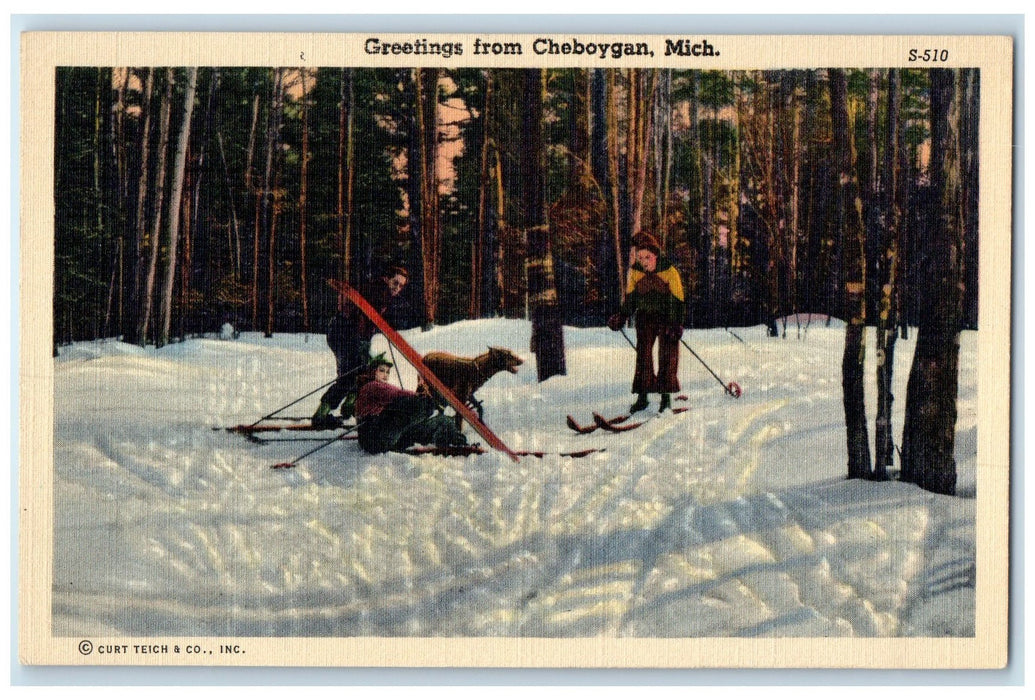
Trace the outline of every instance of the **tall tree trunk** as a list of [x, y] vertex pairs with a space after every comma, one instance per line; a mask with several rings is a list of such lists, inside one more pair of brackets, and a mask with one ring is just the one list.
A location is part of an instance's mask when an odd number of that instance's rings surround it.
[[338, 250], [340, 261], [339, 278], [354, 283], [352, 231], [354, 173], [354, 140], [353, 136], [355, 108], [354, 68], [344, 68], [342, 72], [341, 91], [339, 107], [338, 173], [338, 192], [337, 211], [339, 236], [338, 241]]
[[168, 343], [171, 320], [172, 301], [177, 259], [177, 249], [179, 237], [179, 228], [186, 161], [197, 82], [198, 67], [188, 68], [186, 91], [182, 113], [182, 121], [174, 160], [173, 177], [170, 194], [169, 208], [167, 265], [162, 295], [163, 302], [161, 330], [158, 343], [159, 348]]
[[174, 69], [168, 67], [166, 75], [166, 87], [160, 110], [159, 143], [157, 171], [152, 190], [154, 194], [151, 198], [154, 204], [154, 214], [149, 239], [149, 262], [141, 294], [141, 310], [138, 321], [137, 334], [138, 342], [145, 345], [148, 333], [154, 301], [154, 290], [160, 246], [160, 236], [165, 198], [166, 165], [171, 115], [172, 92], [175, 81]]
[[150, 161], [151, 103], [154, 84], [154, 69], [149, 67], [141, 98], [141, 126], [138, 146], [140, 154], [140, 171], [137, 184], [137, 193], [135, 215], [133, 256], [134, 260], [133, 278], [128, 305], [131, 317], [127, 322], [127, 342], [136, 343], [143, 343], [144, 339], [139, 333], [138, 321], [142, 308], [142, 298], [148, 259], [146, 255], [148, 247], [147, 214], [147, 206], [149, 189]]
[[855, 158], [847, 100], [847, 77], [843, 70], [831, 69], [829, 73], [833, 138], [837, 200], [837, 213], [844, 235], [844, 287], [847, 322], [845, 345], [842, 363], [842, 383], [847, 443], [849, 478], [870, 478], [872, 471], [864, 397], [865, 322], [865, 234], [862, 217], [862, 207], [855, 171]]
[[527, 262], [530, 312], [532, 324], [531, 351], [536, 355], [539, 382], [566, 373], [563, 330], [554, 273], [554, 265], [547, 214], [545, 164], [545, 144], [543, 134], [543, 108], [545, 92], [545, 71], [540, 69], [524, 70], [524, 104], [522, 112], [522, 148], [520, 156], [523, 195], [522, 227], [526, 234], [528, 253]]
[[242, 261], [241, 257], [240, 226], [235, 201], [234, 192], [230, 177], [229, 168], [226, 157], [222, 133], [217, 131], [217, 139], [227, 192], [227, 199], [230, 208], [231, 222], [228, 232], [227, 246], [230, 257], [231, 278], [235, 283], [241, 279], [241, 267]]
[[904, 130], [900, 128], [901, 90], [899, 70], [893, 68], [888, 71], [888, 98], [883, 193], [882, 205], [885, 228], [880, 285], [880, 301], [878, 309], [876, 347], [877, 410], [875, 422], [875, 479], [884, 480], [888, 478], [887, 467], [894, 465], [894, 446], [891, 420], [894, 397], [892, 393], [897, 316], [897, 303], [901, 258], [899, 251], [901, 235], [901, 217], [900, 196], [904, 189], [901, 184], [900, 169], [904, 156]]
[[255, 175], [253, 169], [255, 157], [260, 106], [260, 93], [257, 84], [256, 93], [253, 99], [252, 120], [250, 129], [245, 170], [245, 182], [248, 192], [254, 196], [252, 266], [250, 295], [251, 319], [251, 328], [256, 331], [259, 325], [258, 321], [259, 307], [260, 252], [262, 236], [262, 213], [265, 199], [263, 188], [255, 184]]
[[440, 282], [439, 275], [441, 263], [441, 235], [439, 217], [439, 204], [437, 154], [438, 131], [437, 116], [439, 70], [435, 69], [416, 69], [415, 81], [417, 126], [420, 170], [419, 179], [421, 232], [423, 255], [423, 299], [426, 323], [432, 324], [436, 322]]
[[592, 68], [590, 78], [590, 170], [604, 207], [603, 222], [595, 237], [598, 241], [595, 250], [595, 261], [600, 299], [600, 308], [604, 317], [619, 306], [622, 293], [621, 276], [621, 257], [616, 234], [610, 173], [611, 155], [610, 149], [611, 133], [608, 91], [610, 70]]
[[486, 262], [487, 243], [490, 237], [489, 226], [489, 200], [492, 193], [492, 183], [490, 159], [490, 152], [493, 142], [490, 126], [490, 114], [494, 117], [492, 102], [493, 98], [493, 70], [484, 70], [483, 74], [485, 82], [484, 104], [481, 112], [482, 128], [482, 138], [479, 165], [480, 178], [478, 191], [477, 230], [471, 253], [471, 287], [468, 314], [472, 319], [481, 318], [485, 312]]
[[647, 188], [647, 178], [654, 108], [655, 71], [635, 68], [629, 71], [629, 109], [630, 119], [628, 135], [627, 170], [630, 181], [630, 206], [631, 214], [629, 228], [631, 235], [639, 232], [644, 224], [644, 199]]
[[625, 287], [622, 281], [625, 277], [625, 265], [623, 253], [621, 202], [621, 191], [619, 179], [619, 132], [617, 98], [616, 70], [607, 70], [606, 74], [607, 112], [606, 124], [607, 134], [607, 172], [609, 187], [611, 236], [614, 253], [615, 277], [618, 290], [619, 304], [625, 301]]
[[954, 69], [932, 69], [931, 74], [931, 180], [939, 208], [936, 224], [925, 242], [927, 257], [925, 289], [915, 351], [907, 388], [906, 413], [902, 444], [902, 479], [935, 493], [956, 494], [955, 427], [957, 413], [959, 336], [962, 307], [962, 261], [964, 222], [960, 143], [960, 107], [959, 72]]
[[[306, 80], [306, 69], [301, 69], [302, 91], [302, 154], [300, 178], [299, 209], [299, 233], [301, 298], [303, 319], [303, 330], [307, 335], [310, 330], [310, 324], [308, 302], [307, 265], [307, 209], [309, 150], [309, 135], [308, 112], [309, 97]], [[314, 74], [314, 84], [317, 78]]]
[[979, 232], [979, 131], [980, 93], [980, 72], [976, 69], [966, 69], [961, 71], [961, 124], [960, 129], [962, 180], [965, 213], [962, 261], [964, 268], [964, 302], [962, 323], [968, 328], [978, 328], [979, 274], [978, 258]]
[[655, 130], [656, 176], [656, 200], [659, 238], [664, 248], [668, 244], [668, 211], [673, 155], [672, 96], [672, 69], [665, 69], [661, 75], [661, 87], [656, 91], [657, 98], [654, 103], [657, 105], [655, 122], [657, 126]]
[[268, 234], [267, 301], [267, 311], [264, 335], [268, 338], [273, 336], [276, 298], [276, 270], [277, 266], [276, 245], [276, 227], [280, 204], [278, 183], [280, 171], [276, 160], [280, 150], [280, 133], [282, 121], [284, 96], [284, 69], [279, 68], [275, 70], [271, 112], [267, 137], [266, 163], [264, 179], [263, 218]]

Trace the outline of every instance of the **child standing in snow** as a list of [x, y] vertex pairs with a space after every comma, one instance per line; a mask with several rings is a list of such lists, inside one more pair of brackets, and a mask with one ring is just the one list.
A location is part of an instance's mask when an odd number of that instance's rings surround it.
[[355, 408], [358, 424], [358, 440], [361, 447], [371, 454], [402, 450], [416, 444], [441, 446], [466, 445], [467, 441], [451, 417], [435, 413], [435, 405], [432, 399], [395, 386], [388, 382], [392, 365], [382, 354], [370, 361], [370, 370], [362, 375]]
[[[630, 409], [634, 413], [648, 407], [648, 393], [661, 393], [660, 412], [671, 408], [671, 393], [680, 390], [678, 376], [679, 342], [682, 336], [684, 312], [684, 293], [680, 274], [673, 264], [662, 256], [659, 242], [651, 234], [642, 232], [633, 237], [632, 262], [629, 273], [625, 301], [620, 311], [609, 318], [608, 325], [612, 330], [620, 330], [632, 314], [636, 316], [635, 325], [637, 334], [636, 361], [632, 390], [638, 397]], [[658, 372], [654, 371], [654, 343], [658, 344]]]
[[[341, 295], [338, 300], [339, 311], [331, 320], [327, 333], [327, 342], [335, 356], [337, 369], [337, 380], [321, 398], [320, 405], [311, 420], [313, 426], [319, 428], [335, 428], [341, 425], [342, 419], [330, 414], [348, 398], [342, 410], [342, 418], [351, 417], [357, 388], [356, 375], [368, 364], [371, 341], [377, 329], [359, 310]], [[377, 284], [363, 295], [377, 311], [396, 329], [407, 327], [407, 306], [399, 296], [409, 280], [406, 268], [394, 266], [388, 268]]]

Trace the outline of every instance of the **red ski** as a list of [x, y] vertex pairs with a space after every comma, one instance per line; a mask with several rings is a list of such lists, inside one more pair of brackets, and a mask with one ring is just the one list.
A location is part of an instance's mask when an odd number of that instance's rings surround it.
[[519, 461], [518, 456], [478, 418], [476, 414], [455, 396], [453, 392], [433, 373], [424, 365], [421, 355], [394, 329], [382, 317], [359, 292], [346, 283], [335, 280], [328, 280], [329, 284], [337, 291], [345, 296], [351, 301], [369, 318], [392, 345], [400, 351], [417, 371], [454, 409], [490, 446], [505, 453], [514, 461]]
[[[446, 446], [440, 447], [432, 446], [412, 447], [402, 451], [403, 453], [413, 455], [465, 456], [475, 454], [485, 454], [485, 449], [477, 445], [466, 445], [464, 446]], [[605, 451], [601, 448], [586, 449], [568, 452], [561, 452], [529, 451], [523, 450], [513, 453], [520, 456], [532, 456], [540, 459], [546, 456], [553, 455], [564, 457], [580, 458], [595, 453]]]

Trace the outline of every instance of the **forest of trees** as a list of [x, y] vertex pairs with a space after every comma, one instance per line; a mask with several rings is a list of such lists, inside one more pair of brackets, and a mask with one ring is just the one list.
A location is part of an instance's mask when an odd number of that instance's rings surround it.
[[[778, 321], [796, 313], [832, 315], [848, 323], [843, 370], [850, 476], [884, 478], [894, 458], [890, 424], [890, 370], [896, 336], [918, 333], [908, 402], [916, 402], [903, 437], [903, 477], [944, 493], [926, 462], [946, 462], [944, 438], [955, 422], [955, 355], [960, 329], [977, 328], [978, 76], [976, 69], [713, 71], [654, 69], [58, 68], [56, 82], [54, 348], [71, 341], [111, 337], [156, 346], [232, 324], [239, 330], [322, 333], [337, 304], [326, 278], [363, 282], [392, 262], [410, 269], [410, 295], [425, 325], [496, 316], [532, 319], [541, 379], [565, 370], [560, 325], [600, 325], [620, 304], [631, 236], [642, 229], [654, 232], [683, 276], [687, 291], [687, 328], [765, 324], [773, 337], [802, 332]], [[862, 406], [864, 337], [868, 326], [877, 332], [878, 407], [873, 459]]]

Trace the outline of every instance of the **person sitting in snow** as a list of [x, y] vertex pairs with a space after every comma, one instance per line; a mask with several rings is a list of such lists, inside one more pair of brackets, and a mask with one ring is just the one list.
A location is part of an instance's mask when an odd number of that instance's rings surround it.
[[[619, 312], [609, 317], [608, 326], [613, 330], [620, 331], [634, 313], [637, 336], [636, 363], [631, 392], [639, 395], [630, 409], [633, 414], [648, 407], [648, 393], [661, 393], [660, 412], [671, 408], [671, 392], [679, 392], [680, 386], [678, 378], [679, 342], [682, 336], [684, 312], [684, 294], [681, 276], [672, 263], [662, 256], [659, 243], [653, 235], [642, 232], [633, 237], [632, 259], [626, 291], [626, 299]], [[658, 371], [654, 372], [654, 343], [658, 344]]]
[[[338, 313], [330, 320], [326, 340], [336, 359], [337, 379], [321, 398], [319, 407], [310, 420], [314, 428], [340, 428], [343, 419], [353, 415], [357, 386], [356, 378], [370, 360], [370, 345], [377, 328], [362, 312], [343, 295], [338, 298]], [[408, 305], [400, 296], [408, 281], [408, 272], [404, 267], [390, 266], [373, 287], [363, 292], [363, 296], [385, 319], [392, 327], [397, 329], [409, 327], [411, 318]], [[331, 415], [342, 404], [341, 418]]]
[[388, 382], [392, 365], [382, 354], [370, 360], [369, 370], [360, 375], [360, 385], [355, 406], [358, 423], [358, 442], [365, 451], [374, 454], [390, 451], [400, 451], [417, 444], [441, 446], [467, 445], [467, 440], [452, 418], [437, 412], [433, 399], [393, 385]]

